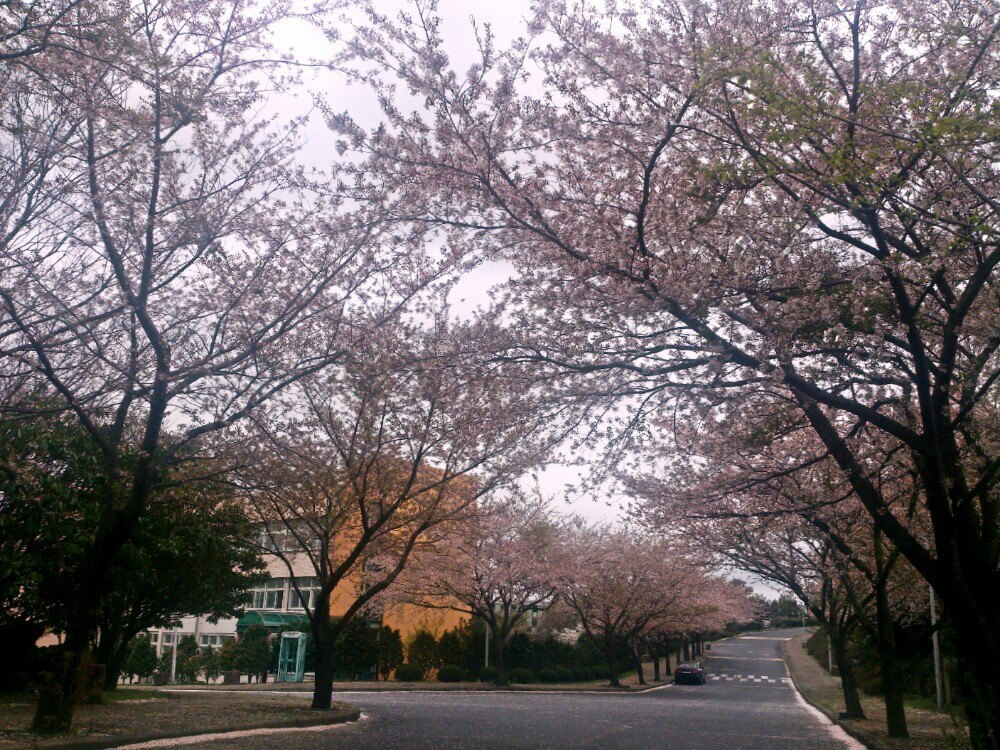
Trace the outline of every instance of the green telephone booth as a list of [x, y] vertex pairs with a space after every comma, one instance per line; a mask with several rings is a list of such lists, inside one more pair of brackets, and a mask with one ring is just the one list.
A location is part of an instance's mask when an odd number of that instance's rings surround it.
[[304, 678], [304, 670], [307, 640], [308, 636], [305, 632], [287, 631], [281, 634], [278, 663], [277, 682], [302, 682]]

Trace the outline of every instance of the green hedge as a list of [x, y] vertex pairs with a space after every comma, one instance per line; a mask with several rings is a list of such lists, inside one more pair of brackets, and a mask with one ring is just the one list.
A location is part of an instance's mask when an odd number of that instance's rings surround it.
[[449, 664], [445, 664], [439, 668], [437, 678], [439, 682], [449, 683], [460, 682], [465, 679], [465, 669], [459, 665]]
[[510, 682], [515, 683], [527, 684], [537, 682], [534, 673], [530, 670], [526, 668], [516, 668], [509, 671], [509, 676]]
[[396, 668], [395, 673], [395, 680], [404, 682], [421, 681], [424, 679], [424, 674], [422, 669], [413, 664], [405, 663]]

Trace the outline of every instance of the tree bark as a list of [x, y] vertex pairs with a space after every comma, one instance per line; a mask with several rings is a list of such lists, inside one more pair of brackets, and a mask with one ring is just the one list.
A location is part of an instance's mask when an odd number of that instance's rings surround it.
[[611, 640], [606, 643], [606, 655], [609, 672], [609, 686], [614, 687], [621, 687], [621, 685], [617, 669], [615, 649], [615, 645]]
[[889, 602], [886, 577], [884, 569], [880, 536], [876, 535], [875, 542], [876, 572], [875, 586], [876, 604], [876, 630], [887, 722], [888, 737], [908, 738], [908, 731], [904, 704], [903, 679], [900, 672], [893, 620]]
[[660, 655], [658, 649], [651, 648], [650, 651], [653, 667], [653, 678], [655, 682], [661, 682], [662, 678], [660, 664]]
[[638, 644], [634, 644], [631, 650], [633, 663], [637, 673], [638, 681], [638, 685], [646, 685], [640, 651]]
[[496, 684], [499, 686], [508, 686], [508, 680], [505, 662], [505, 646], [506, 636], [501, 636], [495, 632], [493, 634], [493, 646], [495, 665], [497, 672], [497, 677]]
[[841, 680], [842, 691], [845, 699], [845, 711], [842, 718], [861, 719], [866, 719], [861, 703], [855, 676], [847, 649], [846, 636], [837, 628], [828, 628], [828, 637], [832, 647], [833, 655]]
[[315, 680], [311, 708], [315, 710], [330, 710], [332, 706], [333, 666], [333, 641], [330, 636], [328, 625], [329, 621], [329, 610], [328, 601], [320, 600], [315, 607], [312, 627], [315, 649]]
[[128, 641], [117, 644], [112, 652], [103, 662], [105, 666], [104, 690], [107, 691], [117, 690], [119, 678], [121, 674], [127, 654]]
[[82, 677], [81, 668], [88, 657], [90, 648], [88, 628], [82, 623], [77, 626], [68, 626], [60, 662], [51, 674], [44, 675], [32, 724], [32, 730], [39, 733], [51, 733], [67, 731], [71, 728], [75, 706], [82, 692], [81, 687]]
[[116, 456], [108, 460], [107, 471], [112, 488], [105, 500], [105, 509], [96, 534], [72, 581], [74, 599], [71, 608], [65, 643], [66, 657], [54, 676], [43, 682], [32, 725], [34, 731], [43, 733], [68, 731], [71, 727], [76, 703], [83, 693], [82, 686], [90, 674], [80, 672], [90, 654], [93, 637], [97, 631], [109, 572], [121, 550], [128, 541], [147, 504], [157, 471], [155, 460], [163, 418], [168, 403], [166, 378], [156, 378], [142, 441], [140, 457], [132, 475], [132, 481], [124, 507], [120, 507], [115, 487], [120, 485], [121, 475]]
[[992, 621], [985, 623], [979, 618], [971, 622], [958, 613], [949, 612], [957, 632], [959, 686], [963, 705], [969, 724], [971, 744], [974, 750], [1000, 750], [1000, 686], [996, 677], [1000, 674], [1000, 648], [998, 642], [1000, 631], [1000, 616], [995, 616]]

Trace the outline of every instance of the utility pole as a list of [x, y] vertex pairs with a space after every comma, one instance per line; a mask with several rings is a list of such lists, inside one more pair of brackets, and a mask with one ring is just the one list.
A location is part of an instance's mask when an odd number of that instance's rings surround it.
[[943, 696], [942, 677], [941, 660], [938, 631], [937, 630], [937, 618], [935, 600], [935, 595], [933, 587], [929, 585], [930, 622], [932, 629], [932, 636], [933, 656], [935, 677], [936, 701], [937, 708], [941, 709], [943, 705]]

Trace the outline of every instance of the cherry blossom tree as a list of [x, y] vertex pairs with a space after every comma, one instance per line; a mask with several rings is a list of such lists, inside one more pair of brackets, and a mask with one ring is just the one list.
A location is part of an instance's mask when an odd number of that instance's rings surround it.
[[[285, 123], [258, 115], [270, 88], [291, 85], [295, 73], [270, 43], [273, 24], [295, 14], [291, 3], [169, 2], [150, 5], [122, 3], [113, 6], [115, 23], [94, 34], [86, 22], [41, 54], [17, 60], [18, 66], [45, 60], [46, 97], [56, 102], [57, 121], [14, 142], [10, 170], [31, 173], [6, 195], [17, 199], [2, 206], [5, 236], [0, 247], [0, 339], [5, 373], [34, 375], [77, 418], [101, 452], [109, 489], [94, 536], [80, 541], [85, 552], [65, 583], [74, 594], [65, 635], [65, 659], [41, 693], [34, 725], [37, 730], [65, 730], [70, 726], [81, 668], [93, 636], [110, 569], [149, 505], [152, 489], [170, 466], [199, 457], [210, 434], [228, 428], [300, 378], [322, 370], [364, 339], [361, 332], [384, 324], [447, 265], [410, 251], [404, 239], [386, 231], [372, 206], [345, 205], [329, 186], [337, 173], [312, 180], [296, 162], [299, 122]], [[61, 139], [56, 161], [34, 148], [48, 138], [50, 128], [74, 134]], [[42, 109], [30, 111], [33, 123], [45, 122]], [[90, 3], [78, 6], [86, 21]]]
[[498, 685], [507, 685], [505, 649], [510, 636], [528, 613], [546, 610], [556, 602], [560, 547], [559, 538], [563, 531], [545, 500], [515, 492], [500, 500], [493, 500], [478, 506], [476, 517], [459, 527], [446, 545], [440, 545], [419, 559], [414, 578], [403, 585], [404, 596], [426, 607], [451, 609], [482, 619], [488, 628], [492, 642]]
[[860, 701], [855, 673], [847, 650], [848, 642], [858, 625], [858, 615], [845, 589], [836, 560], [837, 553], [833, 542], [793, 516], [771, 515], [719, 522], [691, 525], [707, 535], [706, 539], [717, 554], [742, 569], [792, 592], [824, 626], [841, 681], [846, 717], [860, 719], [866, 717]]
[[[993, 675], [1000, 671], [1000, 612], [994, 592], [1000, 588], [1000, 461], [995, 436], [998, 372], [996, 147], [997, 21], [993, 6], [978, 2], [834, 2], [683, 5], [644, 0], [604, 6], [541, 0], [523, 39], [499, 50], [487, 30], [479, 33], [481, 56], [463, 73], [450, 64], [433, 2], [415, 2], [414, 12], [387, 19], [374, 6], [346, 46], [354, 61], [344, 65], [380, 93], [385, 121], [370, 133], [338, 121], [351, 146], [368, 157], [358, 176], [408, 194], [405, 221], [436, 226], [452, 241], [510, 261], [517, 270], [504, 309], [512, 321], [507, 355], [544, 363], [572, 391], [588, 398], [627, 398], [633, 403], [624, 427], [640, 427], [646, 415], [711, 415], [705, 424], [721, 433], [730, 414], [713, 410], [720, 399], [752, 401], [764, 394], [791, 400], [823, 443], [881, 533], [938, 592], [956, 626], [974, 747], [998, 748], [1000, 697]], [[865, 426], [910, 456], [932, 533], [925, 537], [898, 517], [849, 435]]]
[[25, 2], [6, 2], [0, 9], [0, 64], [37, 54], [46, 50], [55, 37], [57, 40], [65, 25], [73, 20], [72, 12], [81, 4], [81, 0], [29, 0]]
[[689, 559], [672, 544], [625, 529], [581, 526], [565, 536], [558, 584], [561, 597], [576, 613], [587, 636], [605, 652], [611, 686], [620, 687], [617, 652], [622, 645], [631, 645], [636, 636], [654, 629], [673, 615], [698, 579], [698, 572]]
[[[111, 25], [100, 13], [71, 12], [79, 2], [40, 2], [6, 3], [0, 8], [0, 98], [5, 103], [0, 118], [0, 277], [16, 276], [19, 259], [6, 252], [18, 236], [28, 231], [41, 232], [41, 226], [31, 221], [36, 216], [47, 215], [46, 223], [57, 221], [69, 229], [77, 219], [59, 209], [66, 183], [73, 181], [67, 170], [62, 169], [63, 162], [72, 158], [72, 147], [79, 144], [83, 116], [62, 94], [60, 81], [79, 59], [70, 35], [58, 51], [49, 48], [50, 39], [69, 33], [67, 16], [72, 15], [80, 26], [96, 35]], [[0, 359], [4, 359], [4, 331], [0, 328]], [[13, 363], [4, 360], [5, 376]]]
[[[751, 567], [758, 574], [791, 590], [808, 604], [810, 594], [826, 616], [816, 615], [828, 625], [833, 642], [844, 638], [841, 621], [864, 628], [879, 650], [889, 732], [893, 736], [908, 736], [894, 630], [914, 615], [907, 602], [924, 599], [911, 568], [865, 513], [851, 488], [801, 414], [786, 403], [772, 403], [765, 407], [758, 401], [754, 410], [769, 409], [770, 432], [760, 433], [761, 418], [735, 421], [723, 443], [699, 435], [696, 429], [685, 430], [682, 440], [698, 461], [667, 462], [659, 471], [625, 480], [635, 495], [648, 501], [638, 506], [651, 513], [653, 526], [682, 526], [729, 562]], [[915, 531], [928, 525], [919, 516], [919, 496], [915, 474], [900, 452], [878, 453], [879, 436], [860, 431], [851, 440], [865, 444], [864, 455], [885, 496], [893, 500], [893, 513]], [[813, 586], [805, 586], [794, 564], [808, 562]], [[851, 689], [844, 696], [851, 711], [859, 707]], [[851, 675], [843, 684], [854, 683]]]
[[[337, 366], [303, 380], [271, 407], [289, 416], [266, 415], [246, 440], [258, 446], [242, 475], [248, 501], [271, 539], [267, 549], [285, 562], [310, 622], [317, 655], [313, 708], [331, 708], [334, 643], [353, 618], [369, 611], [408, 600], [397, 581], [411, 563], [419, 566], [420, 580], [440, 569], [430, 561], [456, 546], [465, 550], [470, 531], [476, 529], [479, 503], [543, 460], [547, 450], [561, 435], [552, 429], [551, 415], [524, 385], [517, 368], [502, 370], [476, 356], [479, 326], [438, 322], [431, 330], [399, 323], [366, 338], [366, 348], [357, 348]], [[319, 585], [314, 604], [298, 589], [296, 564], [304, 555]], [[339, 617], [332, 616], [331, 603], [347, 603]], [[279, 533], [286, 542], [274, 542]]]

